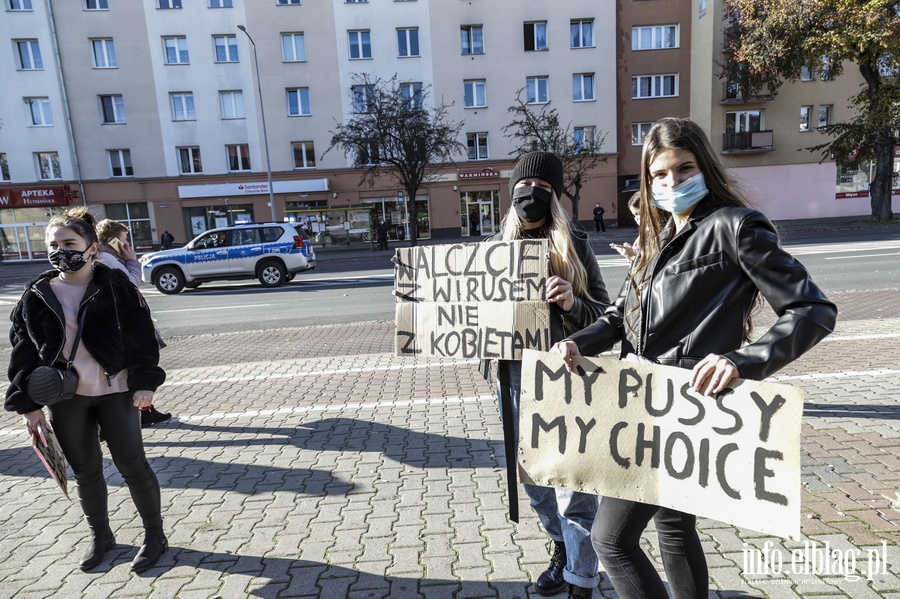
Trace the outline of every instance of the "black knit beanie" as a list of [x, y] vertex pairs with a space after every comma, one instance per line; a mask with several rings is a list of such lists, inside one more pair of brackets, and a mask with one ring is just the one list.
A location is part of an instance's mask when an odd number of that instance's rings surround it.
[[563, 180], [563, 167], [561, 161], [555, 154], [539, 151], [533, 151], [522, 156], [519, 160], [510, 177], [509, 188], [511, 196], [515, 186], [520, 180], [528, 178], [539, 178], [549, 183], [556, 194], [557, 199], [562, 198]]

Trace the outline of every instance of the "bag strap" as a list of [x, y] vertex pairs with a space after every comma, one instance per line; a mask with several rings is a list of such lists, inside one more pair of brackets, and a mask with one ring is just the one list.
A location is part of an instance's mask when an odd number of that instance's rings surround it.
[[82, 332], [86, 310], [82, 311], [78, 321], [78, 325], [75, 338], [73, 344], [67, 364], [67, 368], [71, 368], [74, 361], [75, 356], [80, 340]]

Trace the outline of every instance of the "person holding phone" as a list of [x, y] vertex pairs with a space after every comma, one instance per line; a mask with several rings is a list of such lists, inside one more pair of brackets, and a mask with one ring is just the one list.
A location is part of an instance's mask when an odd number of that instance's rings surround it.
[[[142, 281], [140, 263], [137, 259], [136, 253], [128, 240], [128, 226], [110, 219], [104, 219], [97, 224], [97, 234], [99, 242], [97, 260], [110, 268], [121, 270], [126, 274], [134, 286], [139, 289]], [[159, 412], [152, 404], [141, 408], [141, 427], [146, 428], [170, 420], [173, 414]], [[161, 348], [165, 346], [157, 330], [157, 335]]]

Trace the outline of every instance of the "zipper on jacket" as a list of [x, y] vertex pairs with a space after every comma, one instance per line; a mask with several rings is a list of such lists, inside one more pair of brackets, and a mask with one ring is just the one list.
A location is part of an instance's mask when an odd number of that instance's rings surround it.
[[54, 364], [58, 362], [64, 349], [66, 331], [64, 318], [58, 313], [53, 308], [38, 288], [37, 285], [33, 285], [32, 290], [45, 304], [50, 311], [56, 316], [62, 330], [62, 336], [63, 342], [51, 364]]

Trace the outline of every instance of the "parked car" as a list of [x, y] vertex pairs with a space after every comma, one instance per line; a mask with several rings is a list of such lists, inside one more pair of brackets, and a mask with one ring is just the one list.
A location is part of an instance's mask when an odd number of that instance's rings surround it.
[[277, 287], [292, 279], [296, 273], [315, 268], [316, 258], [308, 235], [291, 223], [252, 223], [214, 229], [204, 232], [183, 247], [145, 254], [140, 258], [143, 280], [154, 285], [163, 294], [176, 294], [186, 287], [195, 288], [204, 282], [216, 280], [236, 280], [257, 278], [263, 287]]

